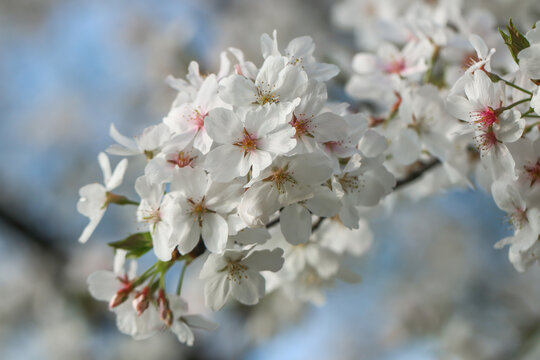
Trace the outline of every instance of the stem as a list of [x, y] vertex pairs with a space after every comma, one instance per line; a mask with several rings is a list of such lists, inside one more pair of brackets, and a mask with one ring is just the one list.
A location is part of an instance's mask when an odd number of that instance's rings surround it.
[[507, 85], [523, 92], [531, 96], [532, 96], [532, 92], [529, 91], [516, 85], [511, 82], [508, 81], [504, 79], [499, 77], [500, 81], [501, 80]]
[[529, 91], [511, 82], [504, 79], [498, 75], [494, 73], [488, 72], [485, 70], [483, 71], [489, 76], [493, 83], [494, 82], [503, 81], [505, 84], [516, 89], [525, 93], [531, 96], [534, 95]]
[[524, 132], [524, 134], [526, 134], [531, 131], [534, 127], [540, 125], [540, 121], [536, 122], [525, 127]]
[[[142, 283], [151, 275], [155, 275], [157, 272], [155, 268], [157, 264], [157, 262], [149, 268], [142, 274], [140, 275], [134, 283], [134, 285], [138, 285]], [[155, 271], [155, 273], [153, 274], [151, 273]]]
[[180, 295], [184, 279], [185, 273], [187, 266], [192, 262], [188, 260], [187, 259], [184, 263], [182, 270], [177, 287], [176, 294], [179, 295]]
[[523, 103], [528, 102], [532, 99], [530, 98], [526, 98], [521, 100], [504, 107], [502, 107], [496, 110], [498, 114], [499, 114], [505, 111]]
[[166, 272], [162, 271], [160, 273], [160, 288], [165, 289], [165, 273]]

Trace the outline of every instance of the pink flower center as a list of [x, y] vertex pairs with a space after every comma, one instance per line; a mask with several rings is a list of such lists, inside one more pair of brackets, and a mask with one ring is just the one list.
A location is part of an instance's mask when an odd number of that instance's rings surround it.
[[533, 186], [535, 183], [540, 182], [540, 158], [535, 164], [531, 165], [525, 165], [524, 168], [527, 174], [530, 179], [530, 186]]
[[295, 138], [299, 138], [303, 136], [308, 136], [313, 137], [313, 136], [310, 132], [310, 127], [311, 123], [310, 119], [308, 119], [298, 118], [293, 112], [293, 115], [292, 120], [288, 123], [293, 127], [296, 129]]
[[181, 151], [172, 158], [167, 160], [168, 163], [172, 164], [177, 167], [182, 168], [187, 166], [191, 166], [193, 161], [197, 158], [196, 157], [192, 157], [188, 154], [184, 154], [184, 153], [185, 152]]
[[384, 71], [389, 74], [400, 74], [404, 71], [406, 67], [405, 60], [403, 59], [397, 59], [392, 61], [384, 66]]
[[197, 130], [204, 128], [204, 120], [208, 114], [207, 113], [203, 111], [195, 110], [191, 119], [193, 123]]
[[239, 141], [236, 142], [232, 144], [239, 147], [241, 147], [244, 152], [244, 154], [246, 154], [253, 151], [257, 149], [257, 143], [258, 139], [255, 135], [251, 134], [244, 127], [243, 132], [243, 138]]
[[499, 142], [493, 130], [492, 129], [488, 129], [487, 131], [481, 134], [476, 136], [475, 139], [477, 143], [477, 147], [481, 150], [485, 152], [486, 152], [490, 151], [492, 147], [497, 146], [495, 145]]
[[338, 147], [340, 146], [342, 142], [332, 141], [327, 141], [329, 142], [324, 142], [323, 144], [325, 147], [327, 151], [332, 152]]
[[478, 126], [481, 130], [485, 130], [492, 126], [493, 124], [498, 123], [498, 118], [496, 112], [491, 107], [487, 107], [483, 110], [474, 112], [470, 116], [475, 119], [474, 121]]

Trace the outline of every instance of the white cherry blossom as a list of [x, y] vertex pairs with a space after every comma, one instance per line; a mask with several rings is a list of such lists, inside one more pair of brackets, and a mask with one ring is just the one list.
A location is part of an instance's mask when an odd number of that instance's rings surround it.
[[121, 184], [128, 164], [127, 159], [121, 160], [112, 173], [109, 159], [105, 153], [98, 154], [98, 161], [103, 173], [103, 181], [104, 185], [96, 183], [89, 184], [82, 187], [79, 191], [80, 198], [77, 204], [77, 211], [91, 220], [79, 238], [79, 242], [84, 243], [87, 241], [101, 220], [111, 199], [109, 193]]
[[264, 294], [265, 290], [265, 281], [260, 272], [263, 271], [278, 271], [283, 266], [283, 250], [279, 248], [272, 250], [251, 251], [251, 249], [243, 250], [226, 250], [222, 255], [214, 254], [210, 254], [203, 266], [200, 274], [200, 278], [205, 280], [205, 286], [204, 291], [206, 304], [215, 311], [220, 309], [227, 301], [229, 297], [233, 297], [241, 303], [247, 305], [255, 305]]
[[214, 180], [226, 182], [240, 176], [245, 176], [251, 169], [253, 177], [257, 177], [261, 171], [271, 164], [276, 155], [288, 153], [297, 143], [293, 138], [294, 130], [284, 124], [280, 113], [271, 107], [260, 107], [255, 109], [251, 109], [237, 116], [234, 112], [224, 109], [217, 109], [212, 111], [207, 121], [207, 132], [217, 145], [207, 156], [205, 166]]

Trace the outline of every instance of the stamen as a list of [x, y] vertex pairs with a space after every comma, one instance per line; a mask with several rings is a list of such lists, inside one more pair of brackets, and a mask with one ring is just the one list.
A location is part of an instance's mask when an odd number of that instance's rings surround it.
[[196, 159], [196, 156], [192, 158], [189, 154], [185, 154], [183, 153], [185, 152], [181, 151], [173, 158], [166, 161], [180, 168], [181, 168], [188, 166], [192, 166], [192, 162]]
[[490, 151], [492, 147], [496, 146], [496, 144], [500, 142], [499, 141], [496, 137], [496, 136], [494, 132], [491, 128], [486, 132], [476, 136], [475, 139], [476, 144], [478, 149], [483, 151], [486, 152]]
[[204, 128], [204, 121], [208, 114], [205, 112], [199, 111], [199, 109], [195, 109], [197, 110], [194, 110], [191, 120], [195, 126], [197, 130]]
[[306, 136], [313, 137], [313, 133], [312, 135], [310, 131], [311, 125], [311, 119], [305, 119], [305, 114], [301, 114], [300, 113], [298, 117], [293, 112], [292, 120], [288, 123], [295, 128], [296, 132], [294, 137], [297, 138], [301, 138], [299, 137]]
[[486, 130], [494, 124], [499, 122], [496, 112], [491, 107], [487, 107], [483, 110], [479, 111], [475, 111], [471, 113], [471, 118], [475, 119], [474, 122], [480, 130]]
[[257, 142], [258, 140], [255, 135], [250, 134], [244, 127], [243, 132], [243, 139], [232, 144], [239, 147], [241, 147], [244, 152], [244, 154], [246, 154], [257, 149]]
[[282, 186], [287, 182], [289, 182], [293, 184], [297, 184], [297, 181], [287, 172], [288, 168], [288, 165], [283, 168], [273, 168], [272, 171], [272, 175], [269, 176], [262, 180], [262, 181], [267, 182], [274, 182], [279, 193], [282, 191]]
[[531, 188], [536, 182], [540, 183], [540, 158], [535, 164], [531, 165], [526, 165], [525, 164], [524, 169], [530, 179], [530, 184]]
[[228, 272], [227, 276], [227, 280], [235, 282], [240, 285], [242, 279], [247, 279], [246, 270], [247, 272], [248, 267], [238, 262], [229, 262], [226, 267]]

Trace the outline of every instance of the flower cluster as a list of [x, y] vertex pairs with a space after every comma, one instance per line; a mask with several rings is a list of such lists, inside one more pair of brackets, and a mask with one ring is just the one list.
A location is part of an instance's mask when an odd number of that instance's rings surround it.
[[[203, 263], [195, 276], [203, 283], [205, 306], [216, 312], [232, 298], [244, 305], [256, 305], [265, 295], [273, 293], [298, 302], [323, 303], [325, 289], [338, 280], [356, 283], [360, 278], [345, 265], [344, 258], [361, 256], [372, 242], [367, 218], [383, 207], [391, 206], [398, 197], [420, 198], [447, 188], [479, 185], [491, 192], [498, 206], [507, 213], [515, 234], [497, 243], [496, 247], [510, 245], [510, 261], [521, 272], [540, 257], [540, 24], [524, 35], [510, 22], [501, 38], [492, 25], [486, 13], [463, 17], [458, 2], [420, 3], [404, 8], [400, 21], [387, 0], [372, 3], [389, 18], [383, 21], [361, 25], [359, 43], [371, 51], [357, 53], [352, 60], [352, 72], [344, 90], [359, 103], [354, 107], [328, 101], [326, 82], [339, 74], [337, 66], [318, 62], [314, 57], [314, 45], [311, 37], [298, 37], [281, 50], [275, 34], [261, 36], [262, 65], [246, 60], [241, 50], [232, 47], [222, 53], [219, 72], [202, 75], [196, 62], [191, 62], [186, 79], [169, 78], [167, 82], [179, 92], [163, 122], [149, 127], [133, 139], [120, 134], [113, 124], [109, 133], [117, 143], [106, 149], [110, 155], [145, 157], [147, 161], [135, 183], [139, 202], [112, 192], [120, 185], [128, 163], [124, 157], [112, 173], [107, 155], [101, 153], [98, 158], [104, 174], [104, 184], [90, 184], [81, 189], [78, 210], [91, 220], [79, 240], [85, 243], [98, 224], [109, 204], [136, 205], [135, 219], [148, 230], [110, 244], [116, 251], [114, 272], [99, 271], [89, 277], [90, 291], [97, 299], [107, 301], [117, 317], [119, 330], [140, 339], [164, 329], [172, 330], [184, 344], [193, 344], [193, 328], [213, 329], [216, 325], [198, 315], [189, 314], [187, 301], [180, 296], [186, 270], [192, 263]], [[135, 259], [127, 272], [123, 270], [126, 258], [136, 259], [152, 250], [158, 262], [137, 275]], [[183, 263], [176, 293], [169, 293], [165, 275], [177, 263]], [[335, 17], [346, 24], [351, 14], [347, 9], [360, 1], [348, 1], [336, 9]], [[378, 37], [367, 37], [366, 25], [372, 31], [383, 23], [385, 32], [376, 32]], [[414, 181], [405, 193], [392, 191]]]
[[[110, 309], [115, 312], [120, 330], [137, 338], [145, 338], [162, 329], [171, 329], [181, 341], [191, 345], [193, 341], [192, 327], [212, 328], [213, 324], [198, 315], [188, 315], [187, 302], [180, 296], [186, 268], [197, 259], [204, 261], [197, 278], [204, 283], [205, 306], [217, 312], [232, 298], [245, 305], [254, 305], [268, 292], [283, 291], [292, 299], [320, 303], [325, 299], [322, 290], [338, 279], [350, 282], [359, 281], [359, 277], [345, 266], [342, 260], [348, 256], [361, 256], [371, 242], [371, 235], [363, 214], [380, 203], [396, 184], [395, 178], [384, 165], [387, 142], [383, 136], [369, 128], [370, 121], [366, 116], [349, 112], [342, 104], [328, 102], [325, 82], [339, 73], [335, 65], [317, 62], [313, 56], [314, 45], [310, 36], [293, 39], [283, 51], [279, 49], [275, 31], [272, 38], [266, 34], [261, 37], [263, 61], [260, 67], [245, 59], [241, 50], [231, 48], [222, 54], [220, 70], [217, 74], [200, 75], [198, 63], [192, 62], [186, 79], [169, 78], [169, 83], [179, 92], [171, 108], [160, 124], [150, 126], [134, 139], [122, 136], [112, 124], [110, 134], [117, 143], [107, 149], [108, 154], [124, 156], [144, 156], [148, 162], [135, 182], [135, 189], [141, 200], [137, 202], [111, 192], [120, 185], [128, 161], [123, 158], [112, 176], [107, 155], [99, 154], [106, 185], [93, 184], [82, 187], [78, 210], [91, 219], [79, 241], [87, 241], [109, 204], [137, 205], [136, 218], [148, 230], [109, 245], [116, 249], [115, 271], [111, 272], [100, 271], [89, 277], [90, 291], [97, 299], [108, 301]], [[159, 261], [138, 276], [133, 265], [127, 273], [123, 268], [125, 257], [137, 258], [152, 250]], [[165, 274], [177, 262], [184, 263], [176, 294], [167, 293]]]
[[509, 257], [516, 269], [522, 271], [539, 258], [540, 204], [538, 200], [540, 168], [540, 144], [538, 127], [540, 114], [540, 31], [537, 25], [524, 35], [510, 22], [504, 31], [497, 32], [494, 16], [485, 10], [475, 10], [463, 16], [460, 2], [417, 3], [381, 1], [351, 0], [337, 6], [334, 13], [336, 20], [344, 25], [355, 27], [359, 32], [369, 25], [372, 31], [378, 27], [364, 23], [356, 25], [350, 21], [351, 12], [355, 7], [358, 13], [370, 9], [374, 24], [384, 24], [384, 30], [371, 35], [370, 42], [360, 35], [357, 39], [359, 44], [374, 51], [355, 54], [352, 63], [353, 73], [345, 88], [348, 94], [359, 101], [371, 103], [375, 110], [369, 112], [370, 126], [389, 141], [385, 165], [398, 178], [423, 163], [441, 163], [440, 167], [426, 176], [405, 195], [413, 197], [425, 196], [450, 187], [473, 186], [475, 182], [491, 193], [498, 207], [507, 213], [515, 234], [497, 243], [496, 248], [510, 244]]

